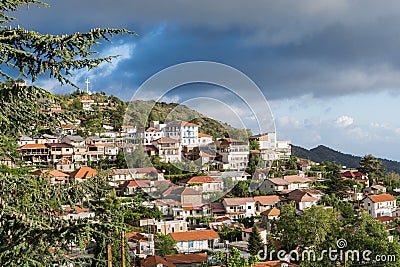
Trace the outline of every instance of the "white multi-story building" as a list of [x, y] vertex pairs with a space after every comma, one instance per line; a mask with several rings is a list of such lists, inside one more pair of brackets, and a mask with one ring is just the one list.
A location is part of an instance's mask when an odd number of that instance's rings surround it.
[[254, 198], [253, 197], [249, 197], [243, 198], [224, 198], [224, 199], [222, 203], [225, 209], [226, 213], [226, 215], [230, 217], [232, 219], [236, 219], [240, 218], [249, 217], [256, 215], [256, 202]]
[[222, 163], [224, 169], [237, 170], [244, 170], [247, 166], [248, 161], [249, 147], [248, 143], [237, 140], [230, 138], [219, 139], [216, 143], [217, 145], [217, 151], [222, 157]]
[[363, 200], [364, 209], [366, 209], [369, 215], [373, 217], [373, 218], [383, 216], [393, 216], [397, 208], [396, 199], [395, 197], [389, 194], [382, 194], [378, 195], [372, 195], [368, 196], [365, 198]]
[[196, 124], [184, 121], [174, 121], [167, 123], [165, 127], [163, 128], [164, 136], [178, 140], [181, 144], [182, 146], [186, 146], [191, 147], [198, 146], [199, 142], [198, 130], [200, 126]]
[[274, 160], [284, 158], [289, 158], [291, 154], [291, 148], [290, 141], [278, 141], [276, 138], [276, 133], [272, 132], [269, 133], [261, 134], [260, 134], [249, 137], [250, 142], [252, 140], [257, 141], [260, 145], [260, 153], [263, 160]]
[[180, 161], [181, 159], [181, 147], [179, 141], [175, 139], [167, 137], [164, 137], [159, 139], [152, 141], [152, 145], [154, 145], [158, 151], [159, 156], [162, 161], [167, 162], [173, 162]]

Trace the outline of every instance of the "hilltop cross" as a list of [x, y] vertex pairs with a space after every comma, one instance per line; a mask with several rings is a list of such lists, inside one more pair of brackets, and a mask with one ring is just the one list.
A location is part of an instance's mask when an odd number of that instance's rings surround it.
[[89, 93], [89, 83], [90, 83], [88, 79], [87, 77], [85, 82], [86, 84], [86, 91], [88, 95]]

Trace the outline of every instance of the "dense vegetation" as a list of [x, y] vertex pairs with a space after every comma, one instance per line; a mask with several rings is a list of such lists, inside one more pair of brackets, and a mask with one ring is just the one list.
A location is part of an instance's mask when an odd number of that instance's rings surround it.
[[194, 110], [184, 105], [173, 103], [166, 103], [164, 102], [160, 103], [152, 101], [147, 101], [137, 100], [132, 102], [129, 106], [127, 113], [126, 123], [132, 125], [140, 125], [142, 121], [147, 123], [147, 126], [150, 121], [159, 121], [161, 122], [177, 120], [182, 120], [192, 122], [201, 125], [200, 132], [213, 136], [214, 138], [229, 137], [241, 140], [247, 140], [249, 132], [249, 130], [239, 129], [233, 127], [225, 123], [209, 118]]

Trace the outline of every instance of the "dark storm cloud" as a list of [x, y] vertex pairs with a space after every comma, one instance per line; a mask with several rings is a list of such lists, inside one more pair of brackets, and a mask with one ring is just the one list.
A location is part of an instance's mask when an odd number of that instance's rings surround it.
[[[139, 36], [122, 38], [124, 43], [132, 46], [132, 55], [120, 61], [111, 74], [96, 78], [96, 82], [107, 90], [116, 91], [129, 89], [133, 92], [144, 80], [163, 68], [182, 62], [194, 60], [209, 60], [228, 64], [246, 73], [258, 84], [268, 98], [276, 99], [310, 95], [317, 97], [323, 97], [381, 90], [391, 90], [396, 92], [400, 85], [399, 56], [400, 35], [398, 31], [400, 23], [400, 4], [396, 1], [311, 1], [178, 1], [134, 1], [126, 0], [112, 1], [108, 0], [86, 1], [68, 0], [70, 1], [50, 1], [51, 7], [20, 12], [16, 14], [19, 18], [18, 23], [25, 27], [53, 33], [85, 31], [92, 27], [123, 27], [138, 31]], [[109, 49], [106, 44], [103, 49]]]

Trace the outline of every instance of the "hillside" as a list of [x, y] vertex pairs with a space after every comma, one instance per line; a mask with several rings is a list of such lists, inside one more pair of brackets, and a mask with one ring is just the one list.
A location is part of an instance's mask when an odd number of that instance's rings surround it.
[[[195, 123], [201, 125], [200, 132], [211, 135], [216, 138], [227, 137], [229, 132], [229, 137], [241, 140], [245, 140], [248, 134], [246, 130], [238, 129], [233, 127], [226, 123], [221, 122], [208, 117], [184, 105], [174, 103], [170, 103], [149, 101], [135, 100], [129, 107], [128, 114], [130, 118], [126, 123], [129, 124], [137, 124], [134, 122], [143, 121], [159, 121], [163, 122], [165, 121], [182, 120]], [[147, 119], [146, 116], [146, 111], [153, 107]]]
[[[356, 156], [349, 154], [345, 154], [322, 145], [320, 145], [312, 149], [308, 150], [298, 146], [292, 145], [292, 153], [296, 156], [300, 158], [309, 159], [316, 162], [321, 162], [325, 161], [334, 162], [338, 164], [346, 166], [350, 168], [358, 168], [361, 157], [360, 156]], [[400, 162], [390, 160], [377, 158], [382, 161], [382, 167], [391, 172], [395, 172], [400, 173]]]

